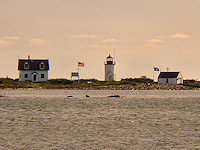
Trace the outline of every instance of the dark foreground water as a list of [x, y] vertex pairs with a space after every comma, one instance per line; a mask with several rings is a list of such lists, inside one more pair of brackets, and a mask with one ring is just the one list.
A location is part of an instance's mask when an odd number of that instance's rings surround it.
[[[6, 97], [0, 97], [0, 149], [78, 149], [200, 149], [200, 91], [105, 91], [57, 90], [1, 90], [0, 94]], [[119, 94], [123, 98], [109, 98], [106, 96]], [[72, 95], [72, 98], [68, 98], [68, 95]], [[89, 94], [90, 98], [84, 96]]]

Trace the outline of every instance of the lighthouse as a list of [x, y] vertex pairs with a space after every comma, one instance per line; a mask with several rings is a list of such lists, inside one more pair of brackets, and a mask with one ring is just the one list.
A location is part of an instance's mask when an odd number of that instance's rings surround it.
[[113, 61], [113, 57], [110, 56], [110, 53], [109, 55], [106, 59], [105, 66], [105, 81], [112, 82], [110, 81], [114, 81], [114, 76], [115, 76], [114, 72], [114, 68], [115, 62]]

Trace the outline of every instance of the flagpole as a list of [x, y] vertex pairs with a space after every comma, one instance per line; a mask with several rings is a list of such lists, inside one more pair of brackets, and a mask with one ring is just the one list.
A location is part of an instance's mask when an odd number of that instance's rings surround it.
[[78, 67], [78, 84], [79, 82], [79, 65]]
[[153, 68], [153, 82], [154, 80], [154, 66]]
[[[78, 62], [78, 74], [79, 74], [80, 70], [79, 72], [80, 68], [79, 67], [84, 67], [84, 62]], [[79, 77], [78, 79], [78, 84], [79, 82]], [[80, 78], [80, 75], [79, 76]]]

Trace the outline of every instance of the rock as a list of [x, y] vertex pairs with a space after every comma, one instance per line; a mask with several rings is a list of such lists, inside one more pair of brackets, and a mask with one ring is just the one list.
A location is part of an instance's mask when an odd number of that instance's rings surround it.
[[107, 97], [115, 97], [120, 98], [120, 95], [112, 95], [110, 96]]
[[86, 97], [91, 97], [88, 95], [86, 95]]

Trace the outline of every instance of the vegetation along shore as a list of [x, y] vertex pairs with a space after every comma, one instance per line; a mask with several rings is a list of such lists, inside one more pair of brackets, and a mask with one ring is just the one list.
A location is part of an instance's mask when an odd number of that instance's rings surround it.
[[159, 84], [151, 79], [131, 78], [121, 79], [121, 81], [108, 82], [96, 80], [97, 79], [82, 79], [78, 81], [76, 80], [70, 81], [72, 80], [64, 79], [51, 79], [44, 82], [31, 82], [29, 81], [19, 82], [18, 79], [4, 78], [0, 78], [0, 89], [9, 89], [7, 88], [16, 89], [20, 88], [27, 89], [25, 88], [44, 89], [67, 89], [74, 90], [72, 89], [81, 90], [195, 90], [200, 88], [200, 81], [190, 80], [184, 80], [184, 84], [179, 85]]

